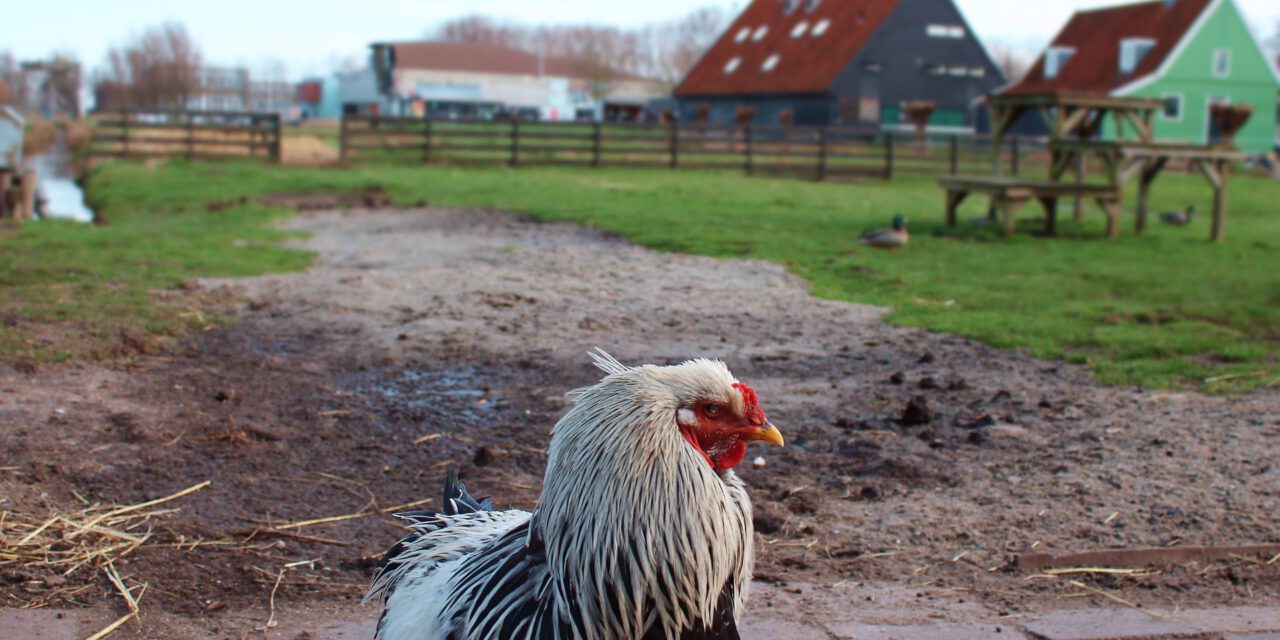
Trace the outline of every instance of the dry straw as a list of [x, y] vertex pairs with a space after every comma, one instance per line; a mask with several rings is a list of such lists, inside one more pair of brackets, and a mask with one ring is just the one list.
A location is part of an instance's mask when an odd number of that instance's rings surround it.
[[204, 489], [212, 483], [205, 481], [164, 497], [132, 505], [113, 505], [93, 504], [76, 511], [36, 514], [15, 509], [0, 511], [0, 569], [31, 577], [24, 586], [33, 597], [23, 604], [24, 608], [40, 608], [55, 602], [75, 602], [74, 597], [94, 586], [87, 573], [100, 568], [127, 605], [129, 613], [91, 637], [95, 640], [105, 637], [138, 615], [140, 600], [147, 587], [146, 583], [129, 588], [116, 569], [115, 562], [151, 542], [154, 520], [179, 512], [178, 508], [161, 508], [165, 504]]

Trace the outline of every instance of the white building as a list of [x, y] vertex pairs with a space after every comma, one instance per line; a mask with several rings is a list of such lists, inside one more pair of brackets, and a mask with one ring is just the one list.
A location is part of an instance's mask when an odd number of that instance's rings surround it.
[[[593, 119], [625, 113], [629, 118], [639, 117], [640, 106], [648, 99], [665, 95], [661, 85], [653, 81], [620, 72], [593, 73], [582, 64], [511, 49], [470, 44], [439, 42], [403, 42], [373, 44], [373, 67], [380, 91], [388, 97], [393, 113], [441, 118], [493, 118], [502, 115], [515, 115], [521, 118], [559, 121]], [[593, 93], [605, 93], [604, 100], [593, 99]]]

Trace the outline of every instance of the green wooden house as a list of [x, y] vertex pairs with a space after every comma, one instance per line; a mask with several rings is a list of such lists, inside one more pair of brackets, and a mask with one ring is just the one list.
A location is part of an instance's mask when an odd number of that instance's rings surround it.
[[1214, 143], [1221, 139], [1208, 113], [1214, 103], [1245, 104], [1253, 107], [1254, 116], [1235, 137], [1236, 146], [1247, 152], [1265, 152], [1275, 145], [1277, 104], [1280, 75], [1249, 27], [1235, 0], [1161, 0], [1076, 12], [1023, 79], [1000, 93], [1072, 92], [1107, 96], [1155, 98], [1165, 102], [1154, 124], [1156, 138], [1201, 143]]

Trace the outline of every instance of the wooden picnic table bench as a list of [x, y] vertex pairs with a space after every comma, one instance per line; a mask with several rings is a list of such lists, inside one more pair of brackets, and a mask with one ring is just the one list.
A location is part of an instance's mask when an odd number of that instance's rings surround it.
[[1015, 234], [1016, 215], [1023, 205], [1033, 199], [1040, 201], [1046, 212], [1044, 233], [1052, 236], [1056, 231], [1056, 218], [1058, 201], [1063, 198], [1094, 198], [1108, 217], [1108, 235], [1113, 238], [1118, 236], [1121, 193], [1119, 187], [1102, 184], [1084, 184], [1044, 180], [1035, 180], [1010, 176], [976, 175], [947, 175], [938, 177], [938, 183], [946, 191], [946, 218], [948, 226], [955, 226], [958, 208], [970, 194], [976, 193], [988, 195], [1001, 218], [1002, 232], [1007, 237]]

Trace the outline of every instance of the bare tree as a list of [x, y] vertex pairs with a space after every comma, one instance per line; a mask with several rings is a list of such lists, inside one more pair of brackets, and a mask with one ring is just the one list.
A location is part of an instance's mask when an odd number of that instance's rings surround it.
[[27, 84], [24, 72], [11, 52], [5, 51], [0, 53], [0, 88], [0, 104], [9, 104], [21, 109], [25, 108], [27, 103]]
[[989, 45], [990, 53], [995, 63], [1009, 83], [1013, 83], [1019, 81], [1031, 67], [1034, 62], [1033, 56], [1023, 49], [1007, 43], [999, 42], [994, 42]]
[[[133, 36], [125, 46], [112, 48], [107, 54], [106, 67], [99, 75], [95, 87], [100, 107], [183, 108], [200, 88], [202, 59], [199, 49], [184, 26], [178, 23], [165, 23]], [[109, 104], [104, 106], [104, 97]]]
[[531, 26], [480, 15], [471, 15], [446, 22], [427, 34], [435, 39], [505, 47], [570, 60], [580, 67], [582, 76], [591, 83], [591, 92], [596, 98], [604, 95], [621, 74], [628, 73], [653, 78], [673, 86], [686, 74], [729, 24], [731, 16], [720, 7], [707, 7], [694, 11], [682, 18], [626, 30], [613, 27], [585, 24], [577, 25]]
[[720, 7], [704, 7], [693, 11], [684, 17], [667, 22], [650, 24], [640, 29], [640, 39], [643, 51], [640, 73], [661, 81], [671, 86], [677, 85], [721, 35], [731, 22], [732, 16]]

